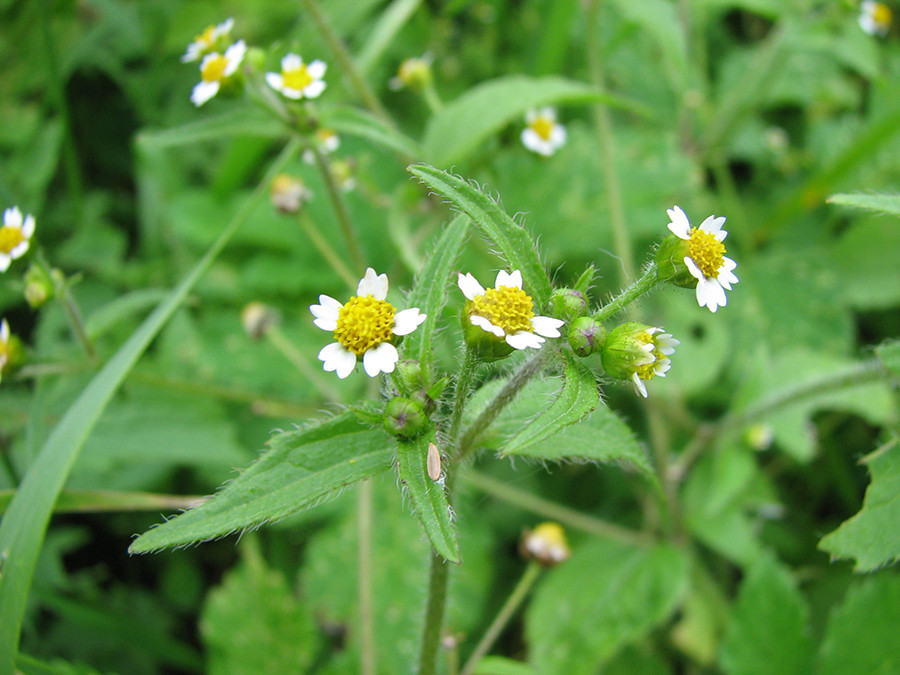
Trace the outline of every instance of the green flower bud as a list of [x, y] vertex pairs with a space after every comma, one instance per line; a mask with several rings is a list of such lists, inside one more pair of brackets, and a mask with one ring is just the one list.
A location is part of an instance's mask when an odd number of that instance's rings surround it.
[[469, 316], [468, 312], [464, 312], [462, 318], [464, 337], [467, 347], [483, 361], [490, 362], [506, 358], [516, 350], [507, 343], [503, 337], [499, 337], [472, 323]]
[[591, 317], [579, 317], [570, 326], [568, 334], [568, 340], [575, 354], [582, 357], [586, 357], [601, 349], [606, 340], [607, 332], [603, 326]]
[[690, 251], [690, 242], [675, 235], [671, 234], [664, 238], [657, 249], [655, 258], [658, 270], [657, 275], [661, 281], [667, 281], [681, 287], [688, 288], [696, 288], [698, 281], [691, 273], [684, 261], [685, 257], [689, 257]]
[[583, 293], [575, 289], [569, 288], [562, 288], [554, 290], [551, 296], [551, 301], [552, 314], [557, 317], [562, 318], [569, 322], [578, 317], [582, 316], [586, 313], [588, 305], [587, 301]]
[[637, 393], [646, 399], [648, 393], [643, 382], [657, 376], [665, 376], [671, 365], [668, 356], [674, 353], [674, 347], [680, 343], [660, 328], [647, 326], [636, 322], [628, 322], [617, 327], [610, 332], [600, 352], [603, 366], [609, 376], [622, 380], [631, 380]]
[[33, 309], [37, 309], [55, 296], [56, 284], [44, 267], [32, 261], [24, 276], [25, 288], [24, 294], [27, 302]]
[[265, 50], [258, 47], [250, 47], [247, 51], [245, 61], [254, 71], [261, 72], [265, 70], [267, 57]]
[[429, 420], [422, 404], [412, 399], [403, 397], [395, 397], [386, 405], [383, 425], [387, 432], [400, 438], [408, 440], [415, 438], [428, 429], [429, 425]]

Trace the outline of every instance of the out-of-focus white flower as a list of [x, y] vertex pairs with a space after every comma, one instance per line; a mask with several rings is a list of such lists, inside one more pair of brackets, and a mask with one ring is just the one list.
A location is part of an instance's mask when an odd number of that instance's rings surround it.
[[189, 44], [186, 52], [181, 58], [181, 62], [190, 62], [199, 60], [208, 53], [216, 51], [221, 51], [226, 48], [230, 40], [230, 33], [233, 27], [234, 22], [231, 17], [225, 21], [217, 25], [210, 25]]
[[541, 109], [528, 111], [526, 115], [526, 126], [521, 135], [522, 141], [526, 148], [544, 156], [552, 155], [565, 144], [567, 136], [566, 128], [557, 121], [555, 108], [546, 107]]
[[298, 54], [289, 53], [282, 58], [280, 73], [268, 72], [265, 77], [268, 84], [287, 98], [295, 99], [308, 98], [316, 98], [324, 91], [326, 84], [323, 79], [327, 66], [322, 60], [315, 60], [306, 65]]
[[204, 56], [200, 66], [201, 80], [194, 88], [191, 95], [191, 101], [198, 107], [202, 105], [217, 94], [220, 90], [223, 84], [237, 72], [246, 54], [247, 48], [245, 42], [241, 40], [227, 48], [223, 54], [216, 52], [209, 53]]
[[35, 218], [31, 215], [24, 216], [18, 207], [15, 206], [4, 210], [3, 217], [3, 224], [0, 228], [0, 273], [5, 272], [9, 267], [12, 261], [19, 258], [25, 254], [29, 247], [31, 238], [35, 229]]

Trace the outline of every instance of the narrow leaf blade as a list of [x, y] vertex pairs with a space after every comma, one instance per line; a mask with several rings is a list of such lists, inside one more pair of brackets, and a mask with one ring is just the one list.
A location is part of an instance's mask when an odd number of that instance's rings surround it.
[[900, 215], [900, 195], [876, 194], [848, 193], [834, 194], [827, 199], [827, 203], [854, 207], [887, 214]]
[[150, 530], [136, 539], [128, 551], [139, 553], [198, 542], [289, 516], [311, 505], [343, 487], [386, 470], [391, 466], [395, 442], [381, 430], [374, 430], [360, 422], [351, 411], [334, 418], [299, 430], [276, 435], [269, 443], [270, 449], [233, 482], [207, 502]]
[[525, 287], [539, 306], [544, 306], [549, 300], [552, 289], [549, 278], [540, 262], [534, 241], [524, 228], [513, 221], [493, 200], [461, 178], [427, 165], [413, 165], [408, 170], [426, 185], [448, 199], [460, 210], [469, 216], [476, 224], [498, 247], [512, 269], [521, 271]]
[[456, 533], [452, 524], [450, 507], [442, 481], [433, 481], [428, 477], [426, 463], [428, 444], [434, 440], [428, 433], [415, 441], [406, 443], [400, 442], [398, 448], [398, 466], [400, 479], [407, 489], [417, 515], [436, 552], [449, 561], [456, 563], [460, 562], [459, 547]]

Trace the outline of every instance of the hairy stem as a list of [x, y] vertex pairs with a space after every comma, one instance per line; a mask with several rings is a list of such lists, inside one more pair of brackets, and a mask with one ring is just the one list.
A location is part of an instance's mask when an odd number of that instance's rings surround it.
[[424, 631], [420, 655], [418, 675], [434, 675], [437, 668], [437, 656], [439, 651], [449, 577], [449, 563], [439, 554], [432, 550], [430, 574]]
[[605, 305], [594, 315], [594, 319], [599, 322], [603, 322], [626, 307], [651, 290], [654, 286], [660, 282], [657, 276], [657, 267], [655, 262], [648, 265], [642, 277], [635, 281], [629, 286], [618, 296]]
[[361, 663], [361, 675], [376, 675], [376, 657], [374, 627], [372, 573], [372, 484], [370, 480], [363, 480], [360, 484], [358, 495], [357, 512], [358, 542], [358, 581]]

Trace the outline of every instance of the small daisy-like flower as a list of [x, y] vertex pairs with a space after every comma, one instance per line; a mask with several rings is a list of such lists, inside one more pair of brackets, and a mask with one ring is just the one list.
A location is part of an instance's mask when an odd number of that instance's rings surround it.
[[390, 88], [395, 91], [407, 87], [418, 90], [422, 89], [431, 84], [432, 78], [432, 71], [431, 69], [432, 57], [427, 54], [422, 57], [416, 57], [405, 59], [400, 65], [396, 76], [390, 79], [388, 83]]
[[312, 200], [313, 194], [300, 179], [284, 173], [277, 175], [273, 180], [270, 190], [270, 195], [273, 206], [280, 212], [286, 214], [293, 214], [298, 212], [304, 203]]
[[525, 120], [527, 127], [522, 131], [521, 138], [526, 148], [543, 156], [551, 156], [561, 147], [565, 144], [567, 136], [566, 128], [557, 122], [555, 108], [546, 107], [541, 109], [528, 111]]
[[0, 273], [5, 272], [9, 267], [12, 261], [21, 257], [27, 252], [35, 227], [35, 218], [31, 215], [24, 216], [17, 206], [3, 210], [3, 224], [0, 228]]
[[889, 31], [892, 19], [892, 13], [890, 8], [884, 3], [871, 0], [865, 0], [860, 7], [860, 14], [858, 18], [858, 22], [863, 31], [870, 35], [885, 36]]
[[513, 349], [540, 348], [546, 338], [560, 338], [559, 328], [565, 323], [558, 319], [542, 316], [535, 316], [533, 309], [533, 300], [522, 288], [522, 277], [519, 269], [509, 273], [501, 270], [496, 277], [495, 288], [484, 289], [470, 273], [458, 275], [458, 286], [468, 300], [465, 312], [469, 323], [502, 340]]
[[[315, 135], [317, 146], [323, 154], [331, 154], [339, 148], [340, 144], [340, 138], [334, 130], [321, 127], [315, 130]], [[303, 161], [308, 164], [315, 164], [315, 156], [314, 152], [311, 148], [307, 148], [302, 154]]]
[[[708, 307], [712, 312], [716, 312], [717, 308], [726, 305], [726, 290], [731, 290], [731, 286], [739, 281], [732, 271], [737, 267], [734, 261], [724, 256], [726, 249], [722, 242], [727, 235], [727, 231], [721, 229], [726, 219], [722, 217], [708, 216], [698, 228], [693, 228], [683, 210], [677, 206], [667, 211], [671, 221], [668, 225], [669, 230], [685, 244], [675, 243], [678, 248], [679, 256], [683, 253], [681, 260], [691, 275], [696, 281], [696, 294], [699, 305]], [[658, 251], [657, 260], [660, 261], [660, 254], [670, 251], [671, 247], [664, 242]]]
[[204, 56], [200, 66], [201, 82], [194, 87], [191, 96], [191, 100], [198, 108], [218, 93], [222, 85], [237, 72], [246, 54], [247, 48], [245, 42], [241, 40], [227, 48], [223, 54], [216, 52], [209, 53]]
[[181, 58], [181, 62], [188, 62], [197, 61], [210, 52], [219, 51], [227, 45], [230, 40], [230, 33], [233, 27], [234, 22], [231, 17], [225, 21], [217, 25], [210, 25], [189, 44], [186, 52]]
[[648, 395], [644, 382], [658, 376], [663, 378], [672, 365], [668, 356], [672, 355], [680, 342], [658, 327], [650, 327], [634, 322], [629, 322], [619, 326], [609, 333], [606, 342], [601, 350], [601, 359], [607, 374], [618, 379], [631, 381], [637, 394], [647, 399]]
[[281, 59], [281, 73], [267, 73], [265, 77], [268, 84], [287, 98], [296, 99], [318, 97], [327, 86], [323, 79], [327, 66], [322, 60], [315, 60], [308, 64], [304, 63], [299, 55], [289, 53]]
[[324, 370], [330, 372], [335, 371], [339, 378], [344, 379], [353, 371], [358, 361], [362, 360], [365, 372], [371, 377], [393, 372], [399, 356], [393, 341], [394, 336], [403, 336], [411, 333], [427, 318], [416, 307], [398, 311], [385, 300], [390, 285], [385, 274], [379, 275], [370, 267], [358, 286], [357, 293], [345, 305], [326, 295], [319, 295], [319, 305], [313, 305], [309, 308], [315, 317], [314, 324], [321, 329], [333, 332], [336, 342], [326, 345], [317, 356], [324, 364]]
[[563, 528], [556, 522], [546, 522], [538, 525], [533, 530], [524, 530], [520, 545], [520, 551], [523, 557], [535, 560], [543, 566], [548, 567], [562, 563], [570, 557], [571, 553]]

